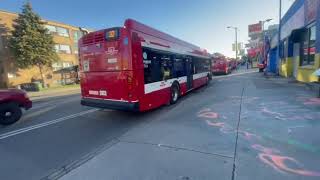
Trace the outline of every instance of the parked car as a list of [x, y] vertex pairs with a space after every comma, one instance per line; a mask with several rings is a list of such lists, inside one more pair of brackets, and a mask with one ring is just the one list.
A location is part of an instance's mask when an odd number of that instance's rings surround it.
[[213, 58], [212, 63], [212, 74], [223, 74], [227, 75], [227, 74], [231, 73], [231, 70], [229, 62], [224, 58], [222, 57], [218, 57], [220, 58]]
[[32, 106], [32, 102], [27, 95], [25, 91], [17, 89], [7, 89], [5, 90], [0, 90], [0, 124], [4, 125], [8, 125], [12, 124], [16, 122], [21, 118], [22, 114], [22, 108], [26, 110], [30, 109]]

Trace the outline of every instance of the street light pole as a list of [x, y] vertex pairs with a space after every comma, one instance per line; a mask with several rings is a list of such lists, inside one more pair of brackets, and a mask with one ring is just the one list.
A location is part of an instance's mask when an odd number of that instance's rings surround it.
[[237, 27], [235, 27], [235, 43], [236, 57], [236, 62], [238, 59], [238, 46], [237, 33]]
[[279, 22], [278, 35], [278, 39], [277, 54], [278, 58], [277, 59], [277, 74], [281, 73], [280, 72], [279, 70], [280, 62], [280, 51], [281, 35], [281, 24], [282, 8], [282, 0], [279, 0]]
[[236, 61], [238, 58], [238, 45], [237, 34], [238, 28], [237, 27], [229, 26], [226, 28], [230, 29], [234, 29], [235, 31], [235, 47], [236, 57]]
[[261, 42], [262, 41], [263, 54], [261, 54], [263, 59], [266, 57], [265, 46], [265, 30], [264, 26], [266, 22], [272, 21], [274, 19], [267, 19], [263, 21], [260, 21], [262, 28], [262, 34], [261, 32], [262, 36]]

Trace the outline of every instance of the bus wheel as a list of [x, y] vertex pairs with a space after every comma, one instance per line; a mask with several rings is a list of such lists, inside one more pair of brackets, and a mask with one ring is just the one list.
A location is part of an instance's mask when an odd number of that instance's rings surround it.
[[179, 86], [177, 84], [173, 84], [171, 88], [171, 97], [170, 104], [175, 104], [178, 100], [180, 94], [179, 90]]
[[209, 75], [207, 75], [206, 80], [205, 86], [206, 84], [206, 86], [209, 85], [210, 79]]

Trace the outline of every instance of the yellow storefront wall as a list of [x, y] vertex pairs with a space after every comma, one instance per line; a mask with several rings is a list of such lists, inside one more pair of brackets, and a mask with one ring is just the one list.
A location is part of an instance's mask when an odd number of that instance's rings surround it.
[[283, 59], [282, 58], [281, 65], [279, 70], [280, 75], [284, 77], [293, 77], [293, 72], [294, 64], [292, 63], [297, 63], [296, 65], [298, 66], [296, 79], [301, 82], [310, 82], [319, 81], [319, 78], [313, 74], [316, 70], [320, 68], [320, 54], [316, 54], [315, 58], [315, 62], [314, 65], [300, 66], [299, 67], [300, 61], [300, 60], [299, 56], [295, 57], [290, 57]]
[[299, 66], [298, 69], [297, 76], [297, 80], [303, 82], [311, 82], [318, 81], [319, 83], [319, 78], [313, 74], [319, 67], [320, 69], [320, 54], [316, 54], [315, 58], [315, 62], [314, 65], [306, 66]]
[[288, 57], [286, 58], [281, 60], [280, 72], [279, 72], [281, 76], [288, 77], [294, 76], [293, 75], [293, 59], [292, 57]]

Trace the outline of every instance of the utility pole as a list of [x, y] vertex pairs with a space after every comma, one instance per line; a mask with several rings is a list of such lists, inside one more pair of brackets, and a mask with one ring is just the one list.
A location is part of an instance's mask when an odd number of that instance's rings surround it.
[[237, 27], [235, 27], [235, 43], [236, 57], [236, 62], [238, 59], [238, 46], [237, 33]]
[[277, 74], [281, 73], [279, 72], [280, 60], [280, 51], [281, 35], [281, 24], [282, 8], [282, 0], [279, 0], [279, 22], [278, 35], [278, 39], [277, 54], [278, 58], [277, 59]]
[[236, 61], [238, 58], [238, 45], [237, 34], [238, 28], [237, 27], [229, 26], [226, 28], [230, 29], [234, 29], [235, 31], [235, 47], [236, 57]]
[[266, 56], [265, 47], [265, 28], [264, 27], [266, 22], [269, 22], [273, 20], [274, 19], [269, 18], [271, 19], [267, 19], [263, 21], [260, 21], [260, 23], [262, 27], [262, 31], [261, 35], [262, 33], [261, 39], [263, 51], [262, 58], [263, 56], [263, 60]]

